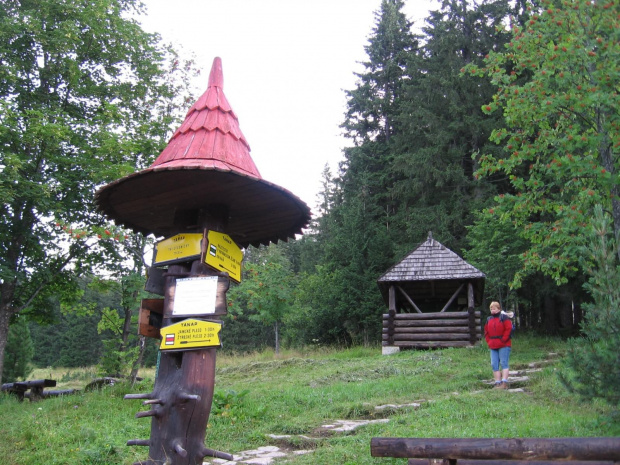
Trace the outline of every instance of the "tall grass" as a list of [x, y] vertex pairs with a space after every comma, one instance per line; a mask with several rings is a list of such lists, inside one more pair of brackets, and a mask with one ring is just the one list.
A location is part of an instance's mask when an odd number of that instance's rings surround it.
[[[533, 374], [524, 394], [492, 390], [482, 382], [491, 378], [488, 351], [483, 347], [429, 351], [407, 351], [383, 357], [379, 347], [330, 350], [325, 348], [286, 352], [277, 357], [271, 352], [240, 355], [218, 354], [214, 406], [207, 430], [207, 447], [233, 453], [265, 445], [280, 445], [290, 449], [313, 448], [313, 453], [287, 459], [290, 464], [406, 464], [405, 459], [379, 459], [370, 457], [370, 438], [376, 437], [553, 437], [620, 436], [620, 422], [610, 407], [597, 401], [583, 401], [567, 393], [560, 384], [556, 375], [565, 345], [560, 339], [547, 339], [518, 334], [511, 358], [511, 369], [526, 367], [529, 363], [548, 358], [550, 352], [559, 353], [558, 361]], [[152, 390], [153, 370], [134, 389], [122, 384], [95, 392], [20, 404], [12, 398], [0, 397], [0, 456], [6, 465], [105, 464], [126, 464], [147, 458], [148, 448], [124, 446], [128, 439], [148, 438], [151, 419], [134, 419], [135, 412], [146, 409], [137, 401], [122, 400], [125, 393]], [[350, 433], [326, 434], [320, 426], [338, 419], [374, 419], [389, 418], [390, 422], [370, 424]], [[409, 403], [421, 400], [420, 408], [374, 410], [379, 405]], [[294, 435], [288, 439], [270, 439], [267, 434]]]

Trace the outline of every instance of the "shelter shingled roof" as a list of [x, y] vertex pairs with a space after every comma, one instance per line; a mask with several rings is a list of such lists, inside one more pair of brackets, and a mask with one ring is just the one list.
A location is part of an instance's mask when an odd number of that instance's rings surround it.
[[471, 279], [484, 279], [486, 275], [468, 263], [451, 250], [432, 238], [430, 231], [427, 240], [411, 252], [402, 260], [393, 266], [378, 279], [378, 283], [417, 281], [448, 280]]

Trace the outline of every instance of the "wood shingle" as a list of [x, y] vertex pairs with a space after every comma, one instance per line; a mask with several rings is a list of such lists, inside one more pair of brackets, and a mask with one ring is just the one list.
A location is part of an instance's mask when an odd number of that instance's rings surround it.
[[378, 279], [379, 282], [422, 281], [452, 279], [470, 279], [485, 278], [485, 274], [468, 263], [451, 250], [432, 238], [430, 233], [428, 239], [411, 252], [402, 260], [391, 268]]

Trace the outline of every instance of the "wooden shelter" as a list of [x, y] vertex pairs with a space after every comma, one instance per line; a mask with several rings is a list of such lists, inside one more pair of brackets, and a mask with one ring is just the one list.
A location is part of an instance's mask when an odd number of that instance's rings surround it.
[[383, 328], [382, 343], [385, 353], [391, 353], [404, 348], [433, 348], [470, 346], [478, 343], [481, 338], [480, 312], [474, 309], [481, 305], [484, 288], [485, 274], [469, 264], [455, 253], [434, 239], [430, 231], [427, 240], [412, 251], [402, 260], [384, 273], [377, 281], [383, 297], [389, 309], [388, 313], [383, 315]]

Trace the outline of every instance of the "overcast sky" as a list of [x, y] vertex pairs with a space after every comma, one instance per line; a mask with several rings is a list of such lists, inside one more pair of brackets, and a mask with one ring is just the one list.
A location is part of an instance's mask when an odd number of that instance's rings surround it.
[[[148, 12], [141, 20], [145, 30], [160, 33], [166, 42], [171, 42], [186, 55], [194, 54], [202, 76], [197, 85], [199, 95], [205, 91], [213, 59], [219, 56], [222, 60], [225, 94], [239, 120], [240, 126], [251, 148], [251, 155], [263, 178], [289, 190], [314, 208], [321, 185], [322, 170], [327, 163], [335, 174], [343, 149], [349, 142], [341, 136], [339, 125], [343, 122], [346, 102], [344, 90], [355, 88], [356, 80], [354, 73], [364, 71], [359, 62], [367, 60], [364, 48], [375, 24], [375, 13], [380, 7], [380, 0], [145, 0]], [[407, 0], [403, 11], [416, 27], [421, 27], [429, 9], [438, 9], [437, 0]]]

